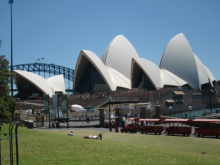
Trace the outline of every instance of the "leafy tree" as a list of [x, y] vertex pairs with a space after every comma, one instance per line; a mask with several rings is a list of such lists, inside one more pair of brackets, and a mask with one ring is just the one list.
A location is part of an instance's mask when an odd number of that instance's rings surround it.
[[9, 122], [14, 112], [15, 108], [15, 102], [12, 96], [9, 95], [10, 90], [9, 85], [9, 84], [11, 80], [12, 75], [13, 77], [13, 73], [10, 72], [8, 68], [8, 65], [9, 63], [7, 59], [5, 59], [5, 55], [0, 55], [0, 123], [7, 122]]

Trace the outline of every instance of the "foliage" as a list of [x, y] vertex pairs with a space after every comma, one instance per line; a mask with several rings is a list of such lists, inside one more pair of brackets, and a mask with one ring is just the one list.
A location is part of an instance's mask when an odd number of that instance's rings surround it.
[[9, 84], [11, 80], [11, 76], [12, 78], [13, 74], [9, 72], [8, 67], [8, 63], [9, 63], [7, 59], [6, 60], [4, 55], [0, 55], [0, 92], [0, 123], [9, 122], [11, 117], [14, 112], [15, 106], [15, 101], [14, 101], [12, 96], [9, 95], [10, 90], [9, 85]]
[[[82, 139], [84, 135], [95, 135], [100, 132], [86, 129], [49, 129], [32, 130], [22, 127], [18, 127], [19, 157], [19, 164], [33, 164], [31, 165], [50, 164], [56, 165], [63, 164], [67, 165], [84, 164], [94, 164], [98, 165], [105, 164], [145, 164], [149, 165], [154, 164], [190, 164], [194, 165], [205, 164], [219, 164], [220, 160], [220, 147], [219, 149], [220, 139], [210, 138], [185, 137], [179, 136], [153, 135], [124, 133], [104, 132], [103, 135], [103, 140]], [[9, 156], [8, 145], [8, 141], [2, 141], [3, 164], [9, 164]], [[72, 136], [67, 136], [67, 133], [71, 130], [74, 132]]]

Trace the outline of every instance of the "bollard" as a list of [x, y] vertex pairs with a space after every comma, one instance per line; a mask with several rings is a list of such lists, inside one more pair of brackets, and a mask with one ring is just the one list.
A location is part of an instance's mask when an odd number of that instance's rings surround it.
[[115, 132], [120, 132], [118, 130], [118, 126], [116, 122], [114, 125], [115, 129]]

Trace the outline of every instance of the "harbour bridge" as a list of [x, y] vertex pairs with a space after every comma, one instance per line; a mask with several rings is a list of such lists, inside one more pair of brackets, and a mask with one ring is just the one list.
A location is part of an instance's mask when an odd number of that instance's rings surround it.
[[[31, 72], [38, 74], [43, 77], [45, 78], [57, 75], [63, 74], [65, 83], [65, 85], [67, 84], [66, 88], [66, 92], [71, 92], [73, 91], [72, 86], [73, 88], [73, 80], [74, 70], [69, 68], [53, 64], [39, 63], [35, 62], [37, 63], [22, 64], [18, 65], [13, 65], [13, 70], [19, 70]], [[14, 89], [14, 91], [17, 91], [17, 89]], [[10, 66], [9, 67], [10, 69]]]

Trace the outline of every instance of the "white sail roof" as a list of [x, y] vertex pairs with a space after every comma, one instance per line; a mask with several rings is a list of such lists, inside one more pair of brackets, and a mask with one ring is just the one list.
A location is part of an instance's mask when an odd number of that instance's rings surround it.
[[201, 89], [201, 85], [207, 83], [208, 83], [209, 79], [212, 81], [216, 80], [212, 74], [196, 55], [194, 54], [190, 45], [185, 36], [181, 33], [171, 39], [166, 48], [161, 59], [160, 66], [161, 69], [165, 69], [169, 71], [185, 81], [189, 84], [196, 89]]
[[[118, 35], [112, 40], [105, 50], [101, 58], [101, 59], [106, 66], [111, 66], [109, 67], [113, 68], [122, 74], [129, 79], [130, 79], [130, 75], [131, 63], [132, 58], [136, 58], [139, 57], [135, 49], [131, 43], [122, 35]], [[123, 62], [123, 66], [122, 64]]]
[[[140, 58], [135, 49], [129, 41], [122, 35], [116, 36], [109, 44], [100, 58], [97, 55], [90, 51], [86, 50], [81, 51], [80, 55], [79, 55], [75, 69], [73, 87], [74, 85], [75, 90], [80, 83], [81, 79], [86, 67], [91, 64], [97, 69], [99, 73], [102, 77], [107, 85], [109, 86], [109, 90], [115, 91], [119, 87], [127, 89], [131, 89], [133, 82], [138, 77], [133, 75], [139, 72], [138, 70], [141, 69], [147, 77], [147, 81], [153, 85], [155, 89], [163, 88], [165, 86], [175, 86], [180, 87], [186, 85], [196, 89], [201, 89], [201, 85], [208, 82], [209, 80], [214, 81], [215, 79], [210, 71], [193, 52], [191, 47], [185, 36], [181, 33], [171, 39], [166, 48], [162, 56], [159, 67], [152, 62], [146, 59]], [[133, 71], [137, 68], [136, 72]]]
[[55, 93], [56, 92], [60, 92], [65, 93], [65, 82], [64, 84], [63, 76], [58, 75], [58, 76], [51, 77], [47, 79], [44, 78], [34, 73], [25, 71], [17, 70], [12, 71], [14, 72], [20, 76], [21, 77], [25, 79], [32, 84], [41, 91], [45, 94], [48, 94], [51, 98]]
[[181, 33], [171, 39], [166, 48], [161, 59], [160, 66], [161, 69], [166, 69], [187, 82], [192, 86], [195, 88], [200, 88], [198, 72], [195, 59], [191, 47], [188, 42], [184, 35]]

